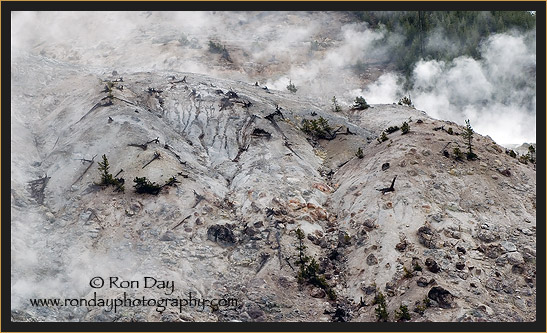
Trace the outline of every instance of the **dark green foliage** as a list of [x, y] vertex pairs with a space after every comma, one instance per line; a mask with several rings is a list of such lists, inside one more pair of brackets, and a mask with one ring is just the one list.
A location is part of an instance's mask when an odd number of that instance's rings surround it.
[[407, 122], [403, 122], [402, 127], [401, 125], [401, 130], [403, 135], [408, 133], [410, 131], [410, 127], [408, 123]]
[[356, 97], [356, 98], [353, 105], [353, 109], [359, 110], [363, 110], [369, 108], [370, 106], [362, 96], [358, 96], [360, 97]]
[[331, 131], [332, 129], [328, 123], [328, 121], [321, 116], [318, 120], [314, 119], [310, 120], [306, 119], [303, 120], [301, 130], [307, 134], [311, 135], [317, 139], [321, 139], [330, 138], [332, 135]]
[[225, 46], [218, 42], [211, 40], [210, 39], [209, 44], [209, 52], [216, 54], [221, 54], [221, 57], [230, 62], [232, 62], [231, 58]]
[[386, 322], [388, 319], [387, 304], [384, 296], [381, 292], [377, 292], [374, 299], [374, 304], [378, 305], [375, 309], [377, 320], [380, 321]]
[[181, 183], [176, 179], [177, 178], [173, 176], [168, 179], [168, 181], [163, 185], [166, 186], [173, 186], [178, 183]]
[[527, 155], [523, 155], [519, 156], [519, 162], [523, 163], [524, 164], [528, 164], [528, 162], [530, 159], [530, 158], [529, 154], [525, 154]]
[[103, 161], [98, 163], [99, 167], [98, 168], [101, 173], [101, 182], [96, 185], [103, 186], [109, 186], [111, 185], [115, 187], [115, 191], [120, 192], [125, 192], [124, 183], [125, 182], [124, 178], [114, 178], [110, 172], [109, 174], [109, 163], [107, 158], [104, 153], [102, 157]]
[[508, 153], [508, 155], [512, 157], [512, 158], [516, 158], [517, 156], [517, 155], [514, 150], [510, 150]]
[[359, 147], [355, 155], [360, 159], [364, 158], [364, 154], [361, 148]]
[[318, 287], [324, 290], [329, 298], [329, 299], [334, 300], [336, 299], [336, 294], [332, 288], [328, 284], [324, 276], [319, 274], [319, 265], [315, 259], [316, 258], [311, 258], [305, 254], [306, 246], [302, 243], [305, 238], [305, 234], [299, 227], [296, 231], [296, 235], [298, 242], [297, 246], [298, 254], [298, 258], [295, 264], [299, 266], [299, 271], [297, 277], [300, 284], [307, 283]]
[[153, 182], [151, 182], [145, 177], [137, 177], [134, 179], [135, 185], [134, 185], [136, 193], [146, 193], [155, 195], [159, 194], [159, 193], [161, 189], [163, 187]]
[[210, 40], [209, 43], [209, 52], [213, 53], [220, 54], [225, 50], [225, 45], [224, 47], [221, 43]]
[[463, 133], [462, 132], [462, 136], [464, 139], [468, 149], [468, 151], [466, 155], [468, 160], [473, 160], [477, 158], [477, 156], [472, 150], [472, 144], [473, 136], [474, 132], [470, 124], [470, 120], [466, 120], [466, 126]]
[[431, 306], [431, 302], [427, 295], [425, 296], [421, 303], [423, 304], [420, 304], [420, 302], [417, 302], [416, 309], [415, 307], [414, 312], [416, 312], [422, 315], [424, 314], [426, 309]]
[[289, 85], [285, 88], [288, 88], [286, 89], [293, 93], [296, 93], [297, 92], [297, 88], [295, 86], [290, 79]]
[[388, 140], [388, 138], [385, 132], [382, 132], [381, 136], [376, 140], [380, 143]]
[[422, 271], [422, 267], [417, 263], [419, 262], [415, 262], [414, 267], [413, 265], [413, 270], [416, 271]]
[[[398, 70], [404, 73], [408, 78], [411, 74], [415, 63], [421, 59], [430, 59], [446, 61], [450, 61], [460, 56], [480, 57], [480, 44], [493, 34], [514, 30], [526, 31], [536, 28], [536, 16], [528, 11], [403, 11], [387, 12], [363, 11], [361, 12], [349, 12], [359, 20], [367, 22], [372, 29], [385, 29], [384, 38], [376, 41], [377, 45], [390, 45], [388, 60], [396, 64]], [[431, 36], [440, 31], [449, 44], [456, 47], [450, 48], [437, 47], [428, 43], [428, 36]], [[404, 36], [397, 40], [394, 36]]]
[[404, 105], [412, 107], [413, 105], [411, 100], [410, 95], [408, 97], [404, 96], [399, 100], [398, 105]]
[[111, 173], [109, 173], [109, 163], [105, 154], [103, 154], [102, 157], [103, 161], [102, 162], [98, 162], [99, 168], [98, 168], [101, 173], [101, 183], [99, 184], [107, 185], [111, 183], [113, 179], [113, 177]]
[[449, 135], [453, 135], [454, 133], [452, 127], [449, 127], [447, 131], [447, 132]]
[[460, 147], [456, 147], [453, 149], [453, 153], [456, 160], [463, 160], [464, 155], [459, 148]]
[[336, 112], [340, 112], [342, 110], [338, 103], [337, 104], [337, 100], [335, 96], [334, 95], [332, 99], [333, 105], [333, 111]]
[[391, 126], [384, 131], [387, 132], [387, 134], [390, 134], [399, 130], [400, 128], [397, 126]]
[[395, 315], [396, 320], [401, 321], [409, 320], [411, 319], [410, 314], [406, 305], [401, 305], [399, 308], [399, 310], [396, 310]]

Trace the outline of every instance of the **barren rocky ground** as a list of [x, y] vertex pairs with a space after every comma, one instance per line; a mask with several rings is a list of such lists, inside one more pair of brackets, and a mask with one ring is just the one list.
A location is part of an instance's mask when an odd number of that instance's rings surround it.
[[[173, 70], [99, 72], [38, 52], [21, 55], [12, 62], [11, 181], [12, 321], [377, 321], [374, 298], [382, 292], [391, 322], [402, 305], [407, 305], [411, 321], [535, 321], [536, 302], [536, 165], [520, 163], [489, 137], [474, 133], [473, 146], [478, 160], [457, 160], [452, 152], [456, 146], [465, 151], [462, 126], [428, 116], [426, 112], [405, 105], [376, 104], [365, 110], [355, 110], [344, 104], [342, 112], [333, 112], [330, 101], [246, 81]], [[169, 308], [160, 313], [155, 307], [123, 307], [115, 313], [104, 307], [81, 306], [31, 307], [28, 298], [92, 298], [94, 292], [105, 298], [122, 297], [124, 290], [134, 297], [166, 297], [164, 290], [136, 288], [90, 288], [90, 280], [95, 276], [137, 280], [150, 276], [176, 283], [171, 297], [185, 297], [189, 291], [202, 298], [236, 298], [237, 307]], [[318, 262], [317, 276], [323, 276], [327, 289], [309, 281], [299, 282], [297, 229], [304, 231], [305, 254]], [[125, 179], [124, 193], [97, 185], [101, 180], [98, 164], [105, 154], [112, 174]], [[302, 131], [303, 120], [315, 120], [325, 118], [334, 134], [325, 140]], [[158, 195], [135, 193], [134, 178], [143, 176], [161, 186], [174, 176], [177, 182], [162, 188]], [[404, 121], [410, 125], [410, 133], [392, 132], [384, 143], [377, 140], [389, 126], [401, 126]], [[389, 187], [396, 176], [392, 191], [378, 191]], [[360, 147], [364, 158], [355, 156]]]

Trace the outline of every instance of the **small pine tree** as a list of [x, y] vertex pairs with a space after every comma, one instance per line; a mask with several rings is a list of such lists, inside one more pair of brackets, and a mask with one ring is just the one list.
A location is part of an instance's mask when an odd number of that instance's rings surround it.
[[357, 96], [354, 102], [353, 109], [362, 110], [369, 108], [370, 106], [362, 96], [359, 96], [358, 98]]
[[295, 86], [292, 82], [291, 79], [288, 86], [287, 85], [287, 90], [288, 90], [293, 93], [296, 93], [297, 92], [297, 88]]
[[364, 158], [364, 154], [361, 148], [362, 147], [359, 147], [355, 155], [360, 159]]
[[376, 316], [378, 321], [382, 321], [384, 322], [388, 321], [388, 317], [387, 306], [386, 301], [384, 295], [380, 292], [378, 292], [375, 297], [374, 301], [375, 302], [373, 303], [378, 305], [375, 309]]
[[408, 123], [407, 122], [403, 122], [402, 127], [401, 125], [401, 130], [403, 135], [408, 133], [410, 131], [410, 127]]
[[102, 157], [103, 161], [102, 162], [98, 162], [99, 167], [98, 168], [101, 173], [101, 181], [100, 185], [107, 185], [112, 184], [113, 180], [113, 177], [111, 173], [109, 173], [109, 163], [107, 158], [105, 154], [103, 154]]
[[395, 316], [396, 320], [401, 321], [409, 320], [411, 319], [410, 314], [406, 305], [401, 305], [397, 311], [395, 312]]
[[382, 133], [379, 139], [378, 140], [380, 143], [388, 140], [388, 138], [385, 132], [382, 132]]
[[459, 161], [463, 160], [463, 156], [464, 156], [460, 149], [458, 148], [460, 147], [456, 147], [453, 149], [453, 153], [456, 160], [461, 160]]
[[335, 96], [334, 95], [332, 99], [333, 105], [333, 111], [336, 112], [340, 112], [342, 110], [338, 103], [337, 104], [337, 100]]
[[134, 179], [135, 185], [134, 185], [136, 193], [145, 193], [157, 195], [160, 191], [162, 187], [161, 186], [149, 181], [146, 177], [137, 177]]
[[473, 136], [474, 132], [470, 124], [470, 120], [465, 120], [466, 126], [462, 135], [468, 148], [467, 157], [468, 160], [473, 160], [477, 158], [477, 156], [472, 150], [472, 144]]

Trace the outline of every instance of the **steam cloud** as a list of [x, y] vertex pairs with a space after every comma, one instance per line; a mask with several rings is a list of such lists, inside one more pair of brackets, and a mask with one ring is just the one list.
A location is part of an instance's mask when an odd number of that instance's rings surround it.
[[[385, 70], [385, 61], [391, 45], [404, 37], [393, 34], [382, 47], [375, 43], [385, 37], [385, 31], [368, 29], [367, 23], [351, 23], [344, 14], [335, 12], [292, 13], [286, 12], [13, 12], [11, 19], [11, 61], [30, 55], [78, 66], [86, 73], [101, 75], [117, 70], [120, 74], [147, 71], [171, 71], [194, 72], [266, 85], [271, 89], [285, 90], [290, 80], [297, 86], [299, 94], [321, 99], [328, 105], [334, 95], [342, 106], [349, 106], [357, 96], [364, 96], [369, 103], [393, 103], [409, 93], [416, 107], [437, 118], [451, 120], [462, 125], [467, 118], [479, 134], [488, 135], [502, 145], [536, 141], [536, 94], [535, 75], [536, 55], [535, 32], [498, 34], [482, 41], [480, 60], [462, 57], [450, 61], [422, 60], [415, 65], [412, 75], [413, 89], [405, 92], [403, 78], [396, 73]], [[39, 234], [31, 230], [43, 224], [13, 221], [13, 259], [15, 272], [30, 271], [31, 266], [42, 268], [43, 256], [55, 256], [55, 253], [38, 253], [35, 245], [27, 239], [27, 234]], [[87, 258], [81, 254], [59, 264], [72, 272], [68, 282], [61, 279], [55, 280], [51, 290], [63, 290], [68, 283], [75, 287], [85, 285], [96, 258]], [[24, 298], [43, 289], [35, 275], [18, 280], [13, 286], [14, 292]], [[438, 30], [427, 37], [426, 47], [455, 52], [457, 46]], [[224, 44], [234, 62], [228, 63], [207, 51], [210, 39]], [[118, 259], [105, 256], [110, 263]]]
[[[165, 70], [196, 72], [252, 82], [258, 81], [272, 89], [284, 90], [290, 80], [297, 86], [299, 94], [332, 98], [335, 94], [341, 103], [348, 105], [360, 94], [371, 103], [393, 103], [406, 94], [410, 94], [416, 107], [425, 111], [434, 117], [451, 120], [461, 124], [468, 118], [477, 132], [486, 135], [503, 144], [529, 142], [535, 142], [535, 32], [499, 34], [483, 41], [480, 51], [483, 59], [477, 60], [463, 56], [450, 62], [423, 60], [416, 64], [411, 78], [414, 84], [413, 91], [403, 90], [403, 79], [395, 73], [379, 71], [376, 65], [385, 60], [390, 46], [403, 36], [393, 35], [383, 46], [377, 47], [375, 42], [384, 38], [385, 31], [368, 29], [367, 23], [351, 23], [339, 12], [302, 13], [282, 12], [83, 12], [17, 12], [12, 15], [12, 56], [29, 51], [79, 64], [96, 73], [116, 70], [127, 72]], [[426, 37], [426, 47], [453, 55], [460, 43], [448, 39], [440, 29]], [[219, 63], [208, 54], [208, 40], [215, 40], [226, 46], [233, 60], [232, 64]], [[365, 64], [362, 71], [354, 71], [359, 64]]]

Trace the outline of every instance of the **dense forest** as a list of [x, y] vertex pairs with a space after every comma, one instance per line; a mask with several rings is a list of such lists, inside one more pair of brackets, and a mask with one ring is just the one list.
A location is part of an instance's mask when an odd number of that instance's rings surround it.
[[[391, 45], [390, 62], [394, 63], [398, 69], [408, 77], [411, 73], [414, 63], [421, 59], [432, 59], [448, 61], [460, 56], [469, 56], [476, 59], [480, 58], [480, 43], [493, 34], [514, 31], [525, 32], [535, 28], [536, 24], [535, 12], [523, 11], [409, 11], [386, 12], [362, 11], [352, 13], [357, 20], [367, 22], [372, 29], [385, 29], [386, 33], [384, 39], [376, 42], [383, 45], [387, 44]], [[395, 34], [405, 36], [401, 39], [391, 38]]]

